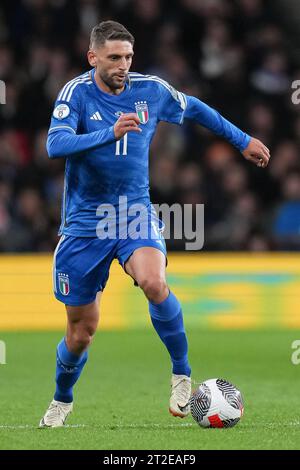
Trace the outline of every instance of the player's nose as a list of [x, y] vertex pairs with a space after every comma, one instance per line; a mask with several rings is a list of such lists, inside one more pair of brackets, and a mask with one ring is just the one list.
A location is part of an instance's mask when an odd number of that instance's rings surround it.
[[119, 70], [122, 71], [126, 71], [127, 69], [127, 62], [125, 57], [123, 58], [122, 58], [119, 64]]

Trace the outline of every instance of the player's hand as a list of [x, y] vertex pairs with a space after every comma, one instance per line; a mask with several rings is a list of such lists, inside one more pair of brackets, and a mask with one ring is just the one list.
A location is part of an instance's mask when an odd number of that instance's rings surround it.
[[268, 148], [259, 140], [252, 137], [247, 147], [242, 153], [246, 160], [247, 160], [255, 164], [259, 167], [265, 168], [268, 165], [270, 157], [270, 152]]
[[137, 126], [141, 123], [136, 113], [123, 113], [119, 118], [114, 126], [114, 130], [115, 136], [117, 140], [121, 139], [127, 132], [139, 132], [143, 131]]

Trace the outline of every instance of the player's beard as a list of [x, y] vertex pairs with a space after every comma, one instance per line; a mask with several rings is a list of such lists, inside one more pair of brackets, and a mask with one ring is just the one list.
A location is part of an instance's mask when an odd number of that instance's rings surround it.
[[117, 77], [117, 73], [110, 75], [107, 74], [102, 72], [100, 76], [101, 79], [105, 84], [107, 86], [112, 90], [122, 89], [124, 86], [127, 79], [128, 75], [127, 73], [124, 73], [124, 79], [119, 79], [121, 78]]

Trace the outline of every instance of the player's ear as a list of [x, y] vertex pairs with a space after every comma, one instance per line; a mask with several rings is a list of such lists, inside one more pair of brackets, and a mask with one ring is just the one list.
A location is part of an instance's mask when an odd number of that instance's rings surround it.
[[97, 60], [95, 52], [91, 50], [90, 49], [87, 53], [87, 57], [89, 64], [93, 67], [95, 67], [97, 64]]

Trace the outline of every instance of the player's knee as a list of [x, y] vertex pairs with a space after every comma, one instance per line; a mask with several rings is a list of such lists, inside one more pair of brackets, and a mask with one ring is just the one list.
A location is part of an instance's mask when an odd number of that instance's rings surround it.
[[80, 353], [87, 349], [90, 345], [93, 337], [86, 333], [82, 333], [78, 334], [78, 333], [73, 336], [73, 341], [72, 341], [74, 349], [78, 352], [80, 352]]
[[87, 329], [82, 329], [72, 332], [72, 333], [70, 337], [70, 341], [71, 349], [75, 352], [80, 354], [87, 349], [90, 345], [93, 339], [94, 334], [94, 330], [91, 328], [85, 328]]
[[164, 300], [165, 295], [168, 291], [168, 287], [167, 286], [166, 281], [164, 278], [156, 277], [148, 277], [150, 278], [146, 278], [139, 282], [139, 286], [141, 287], [145, 294], [148, 299], [153, 302], [158, 303]]

